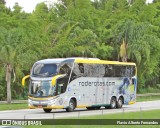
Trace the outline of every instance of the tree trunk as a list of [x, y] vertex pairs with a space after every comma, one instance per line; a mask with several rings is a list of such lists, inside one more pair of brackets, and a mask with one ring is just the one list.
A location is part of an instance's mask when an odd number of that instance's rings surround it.
[[12, 69], [11, 64], [7, 64], [6, 71], [6, 76], [7, 90], [7, 103], [11, 103], [11, 75]]

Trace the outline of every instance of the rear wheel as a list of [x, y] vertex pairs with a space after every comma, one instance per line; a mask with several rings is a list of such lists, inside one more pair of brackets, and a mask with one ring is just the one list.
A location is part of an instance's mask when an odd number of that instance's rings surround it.
[[44, 112], [49, 113], [50, 113], [52, 109], [47, 109], [43, 108]]
[[123, 104], [123, 100], [122, 97], [119, 97], [118, 101], [117, 102], [117, 108], [122, 108]]
[[66, 109], [67, 112], [71, 112], [74, 111], [74, 110], [76, 106], [76, 104], [74, 100], [72, 98], [69, 103], [69, 105]]
[[116, 98], [114, 97], [112, 97], [110, 103], [110, 107], [111, 109], [115, 109], [116, 107]]

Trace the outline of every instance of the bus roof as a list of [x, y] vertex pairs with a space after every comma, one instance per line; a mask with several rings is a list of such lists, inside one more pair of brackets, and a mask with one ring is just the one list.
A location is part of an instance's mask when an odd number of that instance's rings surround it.
[[64, 61], [66, 59], [64, 58], [55, 58], [53, 59], [45, 59], [37, 61], [36, 63], [45, 63], [43, 64], [50, 63], [60, 63]]
[[109, 64], [122, 65], [137, 65], [135, 63], [131, 62], [125, 62], [113, 61], [101, 60], [95, 59], [97, 60], [93, 59], [75, 59], [76, 64], [77, 63], [81, 63], [92, 64]]
[[99, 58], [89, 58], [75, 57], [71, 57], [69, 58], [57, 58], [45, 59], [37, 61], [36, 63], [45, 63], [43, 64], [50, 63], [56, 63], [69, 62], [73, 62], [77, 59], [90, 59], [88, 60], [93, 59], [95, 60]]
[[125, 62], [113, 61], [101, 60], [97, 58], [88, 58], [76, 57], [72, 57], [70, 58], [60, 58], [46, 59], [37, 61], [36, 63], [45, 63], [43, 64], [50, 63], [55, 63], [70, 62], [80, 63], [93, 64], [109, 64], [124, 65], [136, 65], [135, 63], [131, 62]]

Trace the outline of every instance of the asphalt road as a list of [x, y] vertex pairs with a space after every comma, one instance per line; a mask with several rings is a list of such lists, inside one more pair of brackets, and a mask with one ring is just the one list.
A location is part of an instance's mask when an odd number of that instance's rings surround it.
[[156, 109], [160, 109], [160, 100], [156, 101], [140, 102], [138, 102], [132, 105], [124, 105], [123, 108], [119, 109], [106, 109], [102, 108], [99, 110], [89, 110], [91, 111], [84, 109], [77, 109], [73, 112], [66, 112], [66, 111], [62, 109], [52, 110], [52, 112], [50, 113], [46, 113], [41, 109], [30, 109], [16, 110], [0, 111], [0, 119], [53, 119], [62, 118], [73, 117], [77, 118], [81, 116], [98, 115], [114, 113], [118, 113], [140, 111], [151, 110]]

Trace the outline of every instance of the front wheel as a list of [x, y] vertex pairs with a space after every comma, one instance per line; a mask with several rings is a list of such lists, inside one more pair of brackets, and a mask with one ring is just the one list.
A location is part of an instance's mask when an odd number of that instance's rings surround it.
[[50, 113], [52, 109], [47, 109], [43, 108], [44, 112], [49, 113]]
[[76, 106], [76, 104], [74, 100], [72, 98], [69, 103], [69, 105], [66, 109], [67, 112], [71, 112], [74, 111], [74, 110]]

